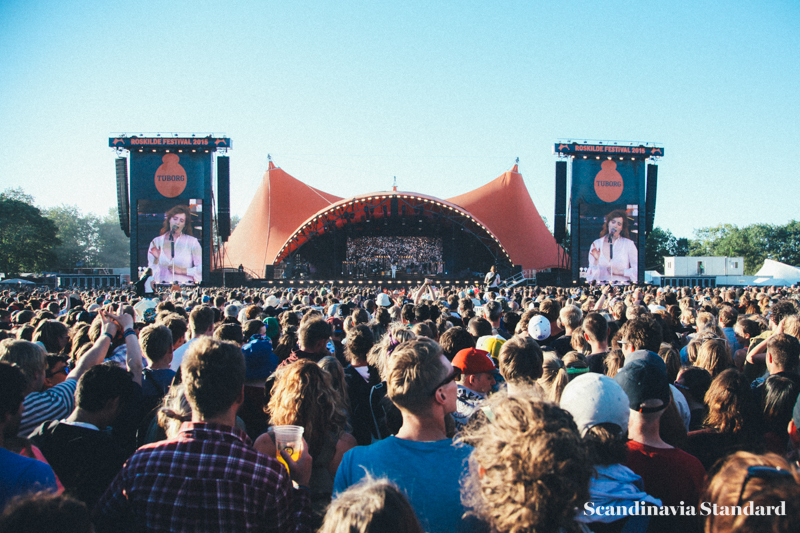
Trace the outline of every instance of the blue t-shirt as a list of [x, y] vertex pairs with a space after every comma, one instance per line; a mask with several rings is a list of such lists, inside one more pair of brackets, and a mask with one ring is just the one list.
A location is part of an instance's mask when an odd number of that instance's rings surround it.
[[392, 436], [368, 446], [358, 446], [345, 453], [336, 475], [334, 485], [335, 495], [360, 481], [365, 475], [365, 467], [374, 477], [386, 477], [397, 485], [407, 496], [426, 532], [440, 532], [472, 531], [474, 526], [461, 520], [465, 510], [461, 502], [460, 491], [460, 479], [468, 470], [468, 458], [472, 450], [468, 445], [455, 446], [451, 439], [429, 442], [415, 442]]
[[51, 467], [43, 462], [22, 456], [0, 447], [0, 511], [4, 508], [8, 501], [15, 496], [44, 490], [56, 492], [57, 488], [55, 476]]

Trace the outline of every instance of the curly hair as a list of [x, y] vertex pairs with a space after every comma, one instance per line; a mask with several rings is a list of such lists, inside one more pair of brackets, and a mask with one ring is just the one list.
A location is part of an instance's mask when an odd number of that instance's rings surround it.
[[320, 452], [329, 434], [340, 434], [345, 428], [347, 421], [346, 413], [339, 393], [331, 384], [330, 375], [321, 369], [317, 363], [306, 359], [301, 359], [287, 366], [275, 382], [266, 411], [270, 416], [272, 425], [298, 425], [304, 427], [304, 434], [309, 446], [309, 453], [314, 457]]
[[523, 393], [509, 397], [502, 394], [495, 395], [487, 404], [494, 415], [490, 423], [468, 427], [462, 434], [460, 440], [474, 447], [469, 472], [462, 485], [462, 502], [490, 525], [493, 531], [514, 533], [532, 531], [573, 531], [578, 529], [574, 520], [575, 510], [588, 500], [592, 466], [588, 451], [570, 414], [556, 405]]

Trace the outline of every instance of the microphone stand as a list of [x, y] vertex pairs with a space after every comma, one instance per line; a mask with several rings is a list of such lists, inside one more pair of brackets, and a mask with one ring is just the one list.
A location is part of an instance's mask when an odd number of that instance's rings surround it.
[[171, 246], [171, 255], [172, 263], [171, 267], [172, 273], [172, 284], [175, 285], [175, 267], [174, 263], [175, 251], [175, 244], [173, 235], [174, 227], [171, 227], [170, 234], [169, 238]]
[[613, 260], [613, 233], [609, 233], [609, 236], [608, 241], [610, 245], [610, 260]]

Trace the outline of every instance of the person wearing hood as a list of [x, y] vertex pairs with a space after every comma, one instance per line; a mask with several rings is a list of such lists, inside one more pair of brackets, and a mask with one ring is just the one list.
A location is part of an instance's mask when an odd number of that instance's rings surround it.
[[[623, 388], [609, 377], [594, 372], [577, 377], [568, 384], [561, 395], [560, 407], [572, 414], [582, 438], [588, 449], [595, 470], [590, 483], [590, 499], [581, 510], [576, 519], [580, 523], [589, 524], [590, 529], [596, 533], [624, 531], [633, 532], [644, 532], [648, 529], [649, 515], [634, 510], [644, 505], [662, 506], [662, 501], [644, 492], [642, 478], [623, 464], [628, 456], [626, 444], [629, 416], [629, 400]], [[627, 516], [621, 515], [616, 510], [627, 509]], [[606, 513], [611, 508], [614, 512]]]

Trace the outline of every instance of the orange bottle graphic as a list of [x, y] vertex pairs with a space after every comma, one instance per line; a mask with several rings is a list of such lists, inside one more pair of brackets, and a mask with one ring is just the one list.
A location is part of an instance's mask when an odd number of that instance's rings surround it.
[[623, 179], [620, 173], [616, 169], [616, 163], [611, 160], [606, 160], [601, 163], [601, 169], [595, 177], [594, 182], [595, 192], [600, 199], [605, 202], [614, 202], [620, 197], [623, 191]]
[[157, 170], [155, 176], [155, 184], [159, 193], [168, 198], [173, 198], [179, 195], [185, 190], [187, 182], [187, 177], [185, 169], [179, 164], [179, 155], [172, 153], [168, 153], [161, 158], [163, 163]]

